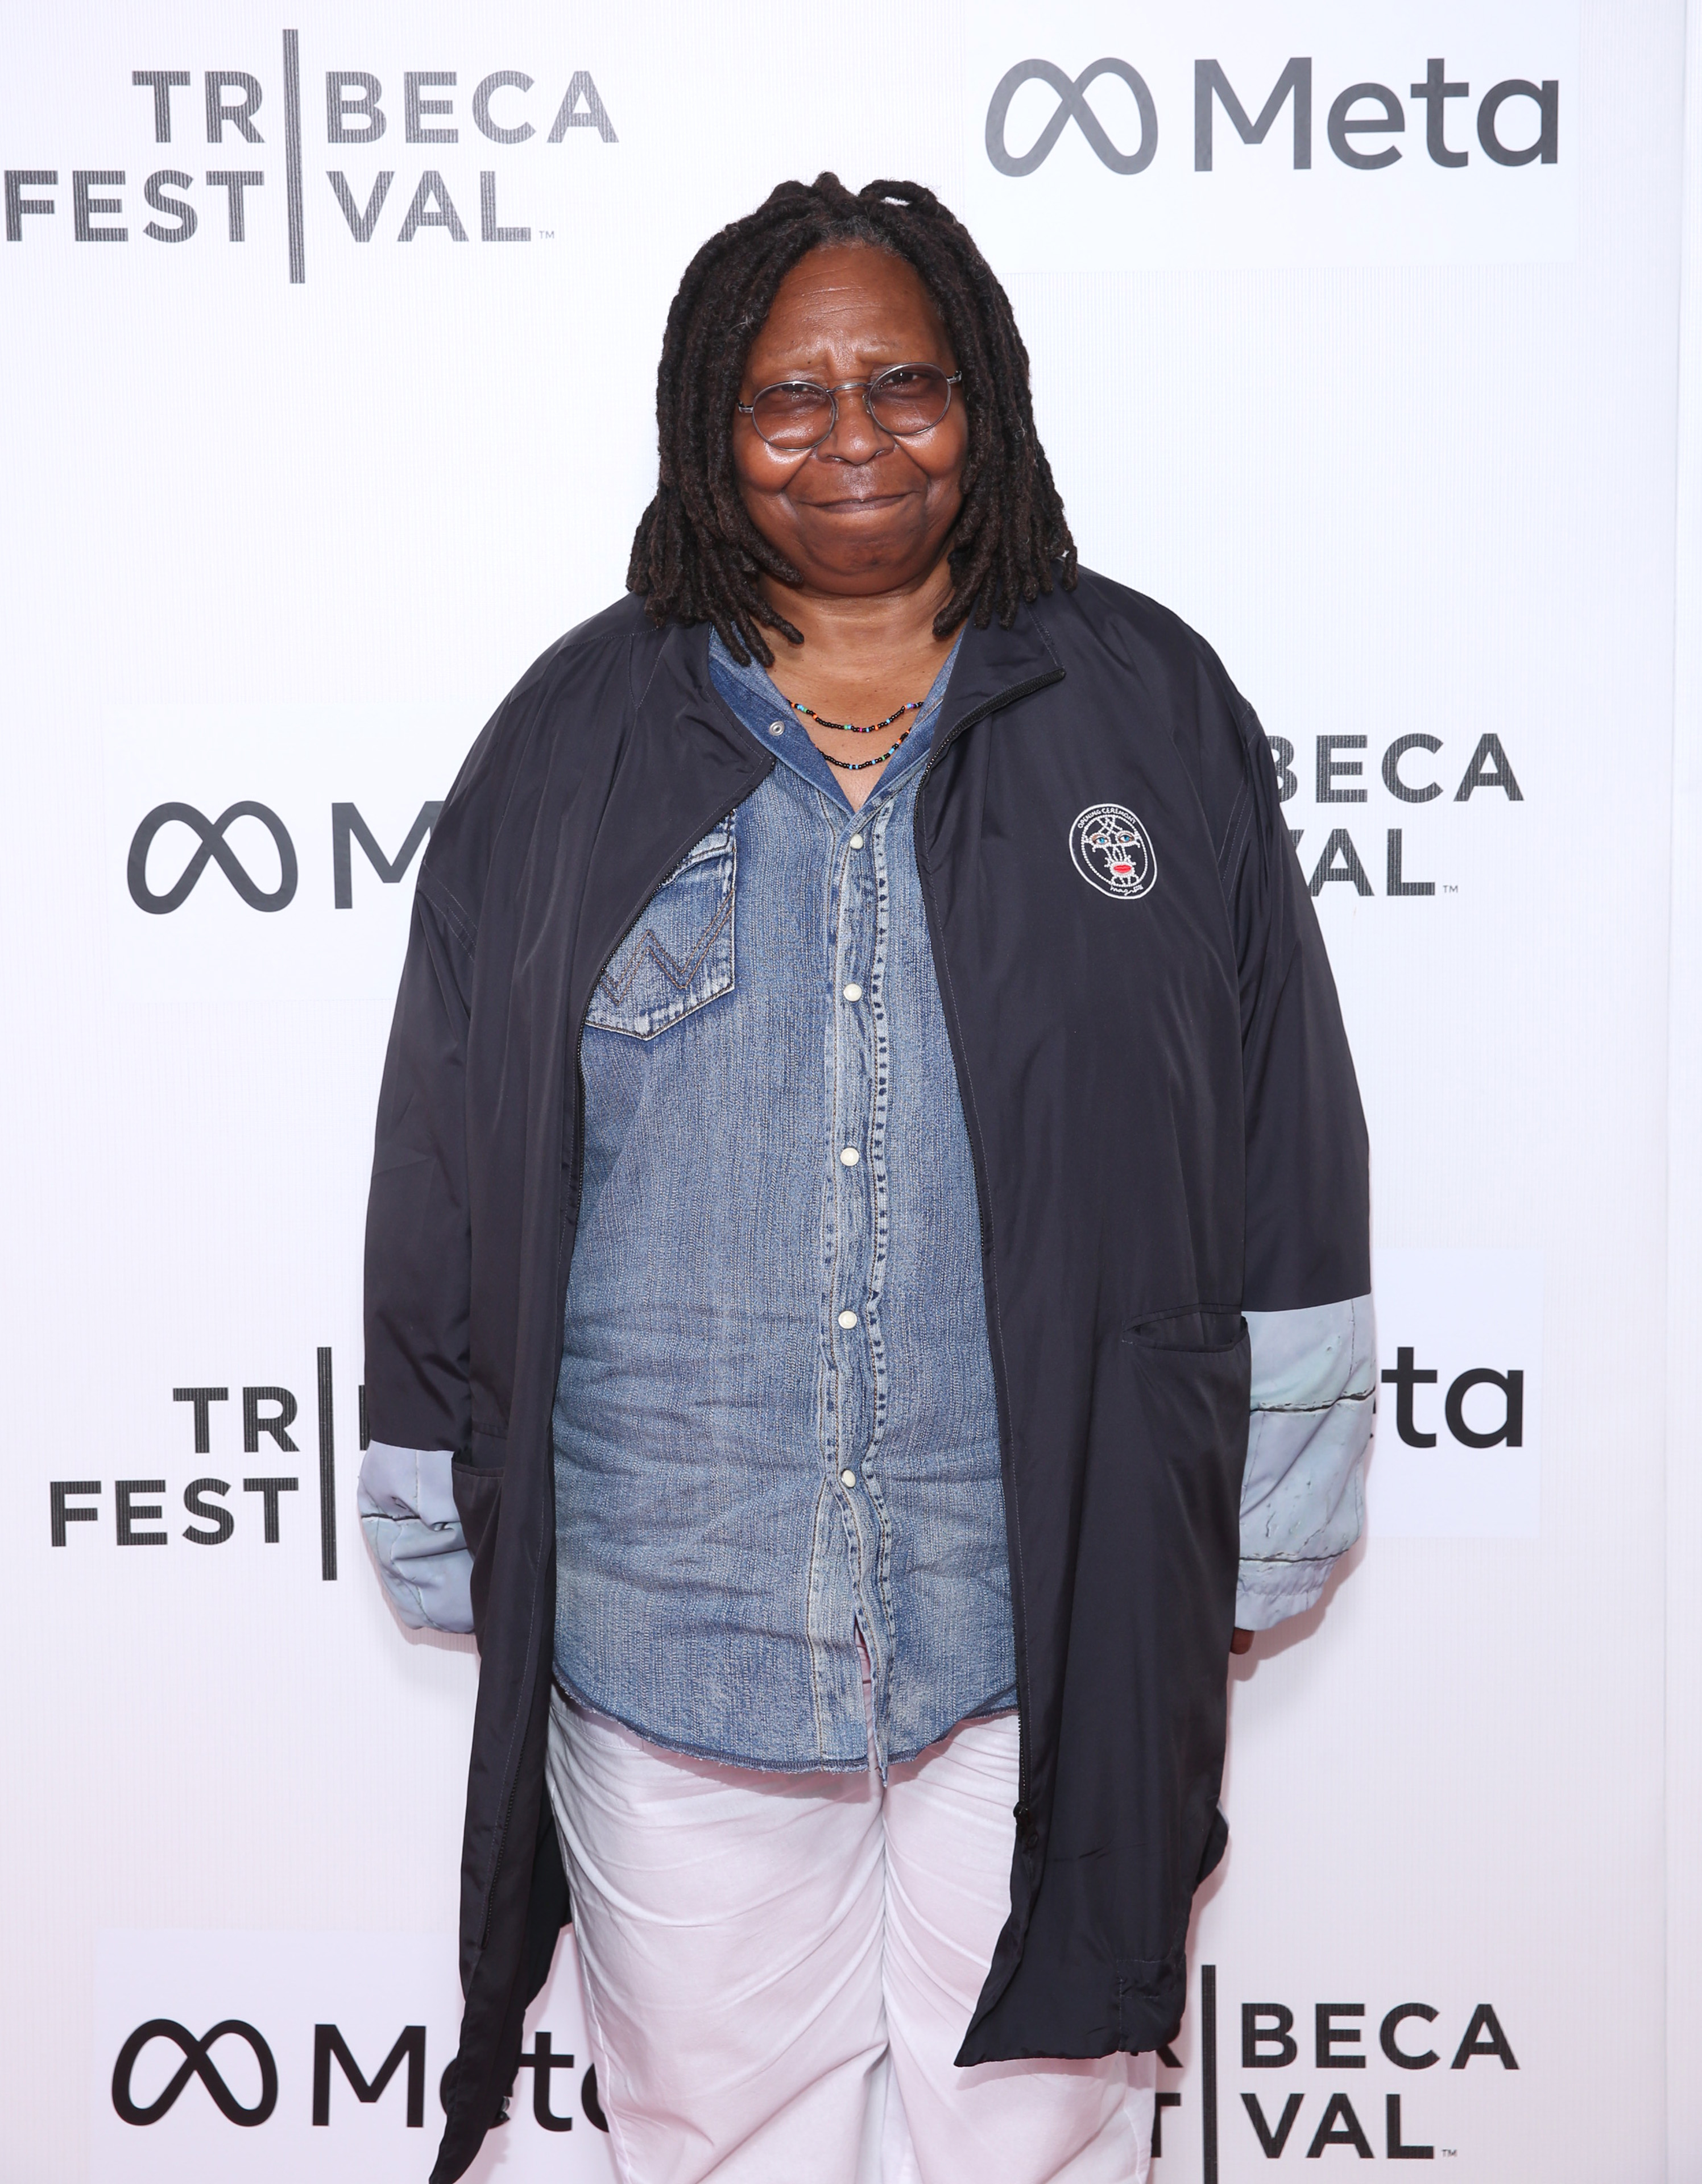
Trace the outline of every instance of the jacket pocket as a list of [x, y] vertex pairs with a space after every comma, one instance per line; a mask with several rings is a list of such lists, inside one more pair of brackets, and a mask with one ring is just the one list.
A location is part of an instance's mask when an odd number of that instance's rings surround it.
[[1144, 1317], [1133, 1323], [1125, 1331], [1124, 1340], [1147, 1351], [1187, 1351], [1208, 1354], [1232, 1352], [1250, 1340], [1246, 1322], [1238, 1308], [1197, 1304]]
[[645, 1040], [653, 1039], [688, 1015], [732, 991], [735, 978], [736, 843], [731, 815], [700, 841], [653, 897], [638, 924], [617, 951], [595, 989], [587, 1018], [587, 1026]]
[[1211, 1510], [1213, 1531], [1222, 1530], [1232, 1574], [1238, 1537], [1239, 1493], [1247, 1451], [1250, 1415], [1251, 1347], [1249, 1327], [1238, 1309], [1200, 1304], [1142, 1318], [1126, 1329], [1121, 1346], [1133, 1371], [1132, 1394], [1149, 1435], [1148, 1444], [1173, 1473], [1179, 1466], [1191, 1474]]

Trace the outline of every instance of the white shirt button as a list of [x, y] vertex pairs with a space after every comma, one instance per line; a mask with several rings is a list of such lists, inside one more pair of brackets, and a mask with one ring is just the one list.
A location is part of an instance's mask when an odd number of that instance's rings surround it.
[[846, 983], [843, 989], [843, 998], [848, 1002], [859, 1001], [863, 995], [863, 989], [860, 983], [854, 981]]
[[858, 1323], [858, 1314], [854, 1311], [848, 1308], [838, 1314], [838, 1323], [842, 1329], [849, 1329], [855, 1328]]
[[842, 1164], [849, 1168], [857, 1165], [860, 1156], [858, 1148], [852, 1146], [843, 1148], [839, 1156]]
[[855, 850], [860, 849], [863, 845], [864, 837], [859, 832], [853, 834], [849, 838], [849, 845], [851, 849]]
[[768, 732], [772, 737], [781, 737], [784, 733], [784, 723], [779, 721], [770, 722]]
[[840, 1475], [841, 1485], [848, 1489], [854, 1486], [856, 1479], [854, 1472], [849, 1468], [842, 1469]]

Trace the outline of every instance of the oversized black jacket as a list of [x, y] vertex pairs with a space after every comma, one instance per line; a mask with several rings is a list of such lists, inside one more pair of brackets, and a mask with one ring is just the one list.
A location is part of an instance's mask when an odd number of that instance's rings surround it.
[[[1327, 958], [1282, 816], [1265, 738], [1210, 649], [1167, 610], [1087, 571], [1079, 582], [965, 640], [916, 805], [915, 855], [979, 1190], [987, 1323], [999, 1412], [1022, 1738], [1009, 1915], [958, 2060], [1147, 2051], [1176, 2031], [1184, 2001], [1189, 1900], [1226, 1840], [1218, 1808], [1249, 1409], [1248, 1310], [1283, 1311], [1362, 1296], [1368, 1290], [1367, 1145]], [[477, 741], [442, 811], [423, 863], [381, 1099], [367, 1236], [366, 1388], [374, 1440], [454, 1452], [455, 1499], [473, 1555], [473, 1606], [481, 1656], [462, 1864], [463, 2030], [433, 2184], [462, 2175], [514, 2078], [522, 2023], [569, 1908], [542, 1783], [556, 1588], [551, 1418], [580, 1187], [580, 1034], [593, 987], [620, 941], [687, 850], [754, 789], [773, 763], [713, 691], [705, 627], [654, 628], [629, 599], [564, 638], [526, 675]], [[1142, 892], [1095, 884], [1077, 822], [1102, 804], [1136, 815]]]

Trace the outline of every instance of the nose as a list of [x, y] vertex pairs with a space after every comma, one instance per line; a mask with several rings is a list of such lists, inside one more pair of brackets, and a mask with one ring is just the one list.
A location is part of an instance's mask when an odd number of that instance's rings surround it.
[[817, 457], [860, 466], [887, 454], [897, 444], [894, 439], [876, 426], [868, 409], [866, 382], [836, 386], [832, 390], [837, 413], [834, 426], [813, 452]]

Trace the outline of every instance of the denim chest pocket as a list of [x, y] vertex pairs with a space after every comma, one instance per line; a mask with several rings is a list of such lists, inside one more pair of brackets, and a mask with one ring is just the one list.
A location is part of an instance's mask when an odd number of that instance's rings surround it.
[[587, 1018], [587, 1025], [645, 1040], [654, 1039], [688, 1015], [733, 990], [735, 972], [736, 842], [731, 815], [697, 844], [658, 891], [605, 971], [594, 992]]

